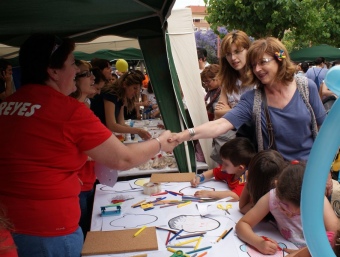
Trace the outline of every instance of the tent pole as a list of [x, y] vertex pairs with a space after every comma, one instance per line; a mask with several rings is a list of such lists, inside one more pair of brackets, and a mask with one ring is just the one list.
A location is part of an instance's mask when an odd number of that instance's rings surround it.
[[[188, 143], [187, 141], [183, 141], [184, 145], [186, 157], [188, 167], [188, 171], [189, 173], [193, 172], [192, 170], [190, 157], [189, 154]], [[180, 120], [179, 118], [180, 123], [180, 126], [182, 131], [184, 130], [183, 121], [181, 117], [182, 117], [180, 111], [179, 113], [178, 106], [177, 109], [179, 114]]]

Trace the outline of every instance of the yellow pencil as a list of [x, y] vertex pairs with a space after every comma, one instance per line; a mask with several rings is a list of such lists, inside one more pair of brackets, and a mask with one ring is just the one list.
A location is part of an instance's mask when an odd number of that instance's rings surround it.
[[216, 242], [219, 242], [228, 231], [229, 230], [225, 230], [219, 237]]
[[188, 202], [177, 205], [177, 209], [178, 208], [182, 207], [191, 203], [191, 201], [188, 201]]
[[194, 250], [197, 250], [199, 246], [202, 239], [202, 235], [201, 238], [200, 236], [197, 242], [195, 248], [194, 246]]
[[138, 236], [146, 227], [147, 226], [144, 226], [136, 232], [133, 236], [134, 237]]
[[139, 202], [130, 206], [133, 208], [138, 206], [142, 203], [146, 201], [145, 200], [143, 200]]
[[184, 245], [189, 243], [194, 242], [200, 239], [198, 238], [193, 238], [195, 239], [186, 240], [186, 241], [175, 244], [175, 246], [179, 246]]
[[173, 253], [177, 252], [176, 251], [175, 249], [168, 247], [167, 246], [167, 250]]

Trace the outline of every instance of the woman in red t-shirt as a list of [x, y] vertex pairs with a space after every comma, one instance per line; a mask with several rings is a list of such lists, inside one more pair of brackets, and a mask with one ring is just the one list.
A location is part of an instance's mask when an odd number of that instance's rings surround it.
[[79, 226], [80, 211], [79, 202], [79, 195], [81, 188], [77, 171], [86, 163], [89, 155], [95, 161], [115, 170], [128, 170], [145, 162], [157, 154], [161, 150], [169, 153], [178, 144], [167, 142], [171, 135], [170, 131], [165, 132], [157, 138], [136, 144], [123, 145], [108, 128], [103, 125], [90, 109], [69, 95], [76, 90], [75, 79], [77, 74], [86, 77], [88, 73], [79, 74], [80, 70], [76, 65], [73, 54], [75, 45], [70, 38], [59, 38], [52, 35], [36, 34], [29, 37], [20, 48], [19, 57], [22, 85], [16, 92], [5, 99], [0, 106], [0, 200], [6, 208], [7, 216], [13, 224], [15, 229], [13, 236], [20, 257], [37, 257], [48, 256], [79, 257], [83, 244], [83, 234]]

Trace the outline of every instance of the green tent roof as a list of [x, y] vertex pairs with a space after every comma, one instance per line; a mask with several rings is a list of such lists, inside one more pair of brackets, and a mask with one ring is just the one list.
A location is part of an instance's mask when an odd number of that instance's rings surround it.
[[319, 57], [323, 57], [328, 61], [333, 61], [339, 59], [340, 59], [340, 49], [324, 44], [320, 45], [307, 48], [306, 48], [296, 51], [291, 52], [290, 55], [291, 59], [296, 62], [301, 62], [305, 61], [310, 62], [314, 61], [315, 59]]
[[[0, 5], [1, 14], [0, 19], [0, 43], [11, 46], [20, 46], [27, 37], [34, 33], [48, 33], [60, 36], [73, 38], [76, 42], [87, 42], [104, 35], [116, 35], [131, 38], [138, 40], [150, 78], [154, 86], [154, 91], [157, 98], [166, 128], [172, 131], [177, 132], [182, 130], [179, 121], [179, 115], [177, 111], [177, 104], [172, 82], [166, 49], [165, 34], [167, 27], [167, 19], [176, 0], [50, 0], [1, 0]], [[181, 152], [184, 147], [184, 143], [176, 148], [174, 152], [180, 171], [188, 171], [187, 163]]]

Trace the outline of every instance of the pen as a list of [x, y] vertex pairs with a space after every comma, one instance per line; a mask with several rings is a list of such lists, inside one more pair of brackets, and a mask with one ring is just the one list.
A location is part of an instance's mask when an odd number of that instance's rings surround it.
[[138, 236], [146, 227], [147, 226], [144, 226], [136, 232], [133, 236], [134, 237]]
[[219, 238], [215, 241], [218, 242], [228, 233], [228, 230], [226, 230], [218, 237]]
[[179, 231], [172, 237], [170, 239], [168, 242], [172, 241], [172, 240], [178, 236], [179, 234], [183, 232], [183, 229], [182, 229]]
[[233, 228], [232, 226], [229, 230], [222, 238], [223, 240], [233, 229]]

